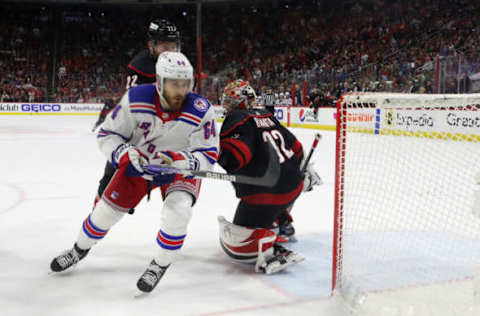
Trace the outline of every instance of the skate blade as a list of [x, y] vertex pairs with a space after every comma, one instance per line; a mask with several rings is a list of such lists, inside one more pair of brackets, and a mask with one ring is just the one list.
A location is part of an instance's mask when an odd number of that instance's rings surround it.
[[275, 241], [278, 243], [294, 243], [298, 241], [298, 240], [294, 235], [290, 236], [283, 235], [279, 235], [277, 240]]
[[134, 299], [141, 299], [146, 298], [149, 294], [148, 292], [144, 292], [137, 290], [137, 294], [135, 296], [134, 294]]
[[294, 243], [298, 241], [298, 240], [294, 235], [292, 236], [291, 236], [287, 238], [287, 242], [289, 242]]

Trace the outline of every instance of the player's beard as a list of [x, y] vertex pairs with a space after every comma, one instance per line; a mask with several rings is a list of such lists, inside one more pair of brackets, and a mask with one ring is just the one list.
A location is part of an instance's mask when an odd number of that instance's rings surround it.
[[168, 110], [171, 111], [179, 111], [182, 107], [185, 97], [184, 95], [178, 94], [172, 96], [166, 95], [164, 93], [164, 97], [168, 104]]

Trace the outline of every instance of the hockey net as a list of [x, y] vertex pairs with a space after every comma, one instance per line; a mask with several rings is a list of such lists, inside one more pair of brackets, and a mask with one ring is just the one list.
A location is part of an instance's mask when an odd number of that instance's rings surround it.
[[480, 173], [480, 94], [462, 95], [441, 95], [374, 93], [353, 93], [342, 96], [337, 105], [335, 207], [332, 285], [335, 295], [343, 299], [352, 315], [475, 315], [475, 272], [480, 262], [480, 218], [471, 213], [477, 188], [475, 177]]

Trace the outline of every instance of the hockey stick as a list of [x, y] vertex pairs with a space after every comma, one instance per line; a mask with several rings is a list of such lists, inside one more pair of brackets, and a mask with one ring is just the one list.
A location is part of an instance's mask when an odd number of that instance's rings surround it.
[[307, 157], [304, 161], [300, 169], [304, 174], [310, 161], [313, 154], [313, 153], [322, 137], [320, 133], [317, 133], [315, 136], [314, 141]]
[[213, 179], [260, 186], [272, 187], [276, 185], [280, 175], [280, 164], [276, 154], [272, 146], [269, 146], [269, 160], [265, 174], [260, 177], [254, 177], [242, 175], [238, 175], [209, 171], [195, 171], [182, 169], [166, 166], [148, 164], [144, 166], [144, 170], [149, 174], [154, 175], [173, 174], [171, 173], [181, 174], [185, 176], [190, 176]]

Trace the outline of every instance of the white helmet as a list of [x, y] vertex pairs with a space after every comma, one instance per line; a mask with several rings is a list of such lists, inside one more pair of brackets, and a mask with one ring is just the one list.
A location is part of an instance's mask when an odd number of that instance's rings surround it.
[[193, 89], [194, 81], [193, 68], [186, 56], [179, 52], [163, 52], [158, 58], [156, 64], [156, 75], [159, 77], [157, 81], [156, 86], [157, 90], [162, 101], [166, 102], [163, 97], [164, 79], [168, 78], [173, 79], [183, 79], [190, 80], [190, 84], [189, 91]]

